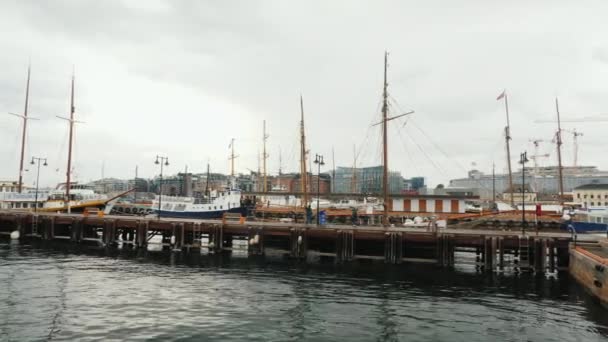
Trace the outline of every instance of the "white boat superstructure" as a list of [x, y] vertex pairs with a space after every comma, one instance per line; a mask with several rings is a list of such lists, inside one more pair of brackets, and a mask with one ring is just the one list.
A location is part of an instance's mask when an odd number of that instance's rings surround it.
[[198, 218], [202, 219], [211, 218], [219, 218], [226, 212], [231, 212], [240, 213], [244, 210], [241, 204], [241, 191], [234, 189], [227, 189], [223, 191], [211, 191], [207, 198], [184, 197], [176, 197], [163, 195], [161, 196], [156, 196], [152, 204], [152, 208], [158, 215], [160, 203], [160, 214], [164, 217], [191, 218]]

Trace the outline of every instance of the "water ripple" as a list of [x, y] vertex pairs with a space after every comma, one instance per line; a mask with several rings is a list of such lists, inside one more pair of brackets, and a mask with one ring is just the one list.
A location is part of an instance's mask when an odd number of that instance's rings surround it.
[[196, 263], [181, 263], [165, 253], [145, 256], [34, 248], [26, 245], [0, 243], [0, 340], [108, 341], [141, 340], [174, 341], [301, 341], [371, 341], [597, 341], [606, 339], [608, 322], [604, 310], [565, 276], [556, 279], [540, 279], [528, 276], [486, 276], [473, 273], [451, 272], [406, 266], [395, 268], [374, 264], [348, 268], [298, 266], [282, 263], [262, 264], [245, 260], [217, 260], [206, 256]]

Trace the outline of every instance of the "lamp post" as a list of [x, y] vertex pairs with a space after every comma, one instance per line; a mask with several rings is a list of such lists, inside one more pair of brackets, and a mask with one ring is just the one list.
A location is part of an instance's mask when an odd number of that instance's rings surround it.
[[317, 225], [320, 225], [320, 216], [319, 218], [320, 208], [319, 204], [320, 200], [320, 168], [323, 164], [324, 166], [323, 156], [318, 154], [316, 154], [314, 162], [318, 167], [317, 189]]
[[160, 166], [160, 174], [159, 193], [158, 214], [157, 216], [159, 220], [161, 217], [161, 213], [162, 193], [163, 171], [163, 166], [167, 166], [169, 165], [168, 161], [168, 157], [158, 156], [157, 154], [155, 164]]
[[32, 157], [31, 163], [29, 164], [34, 165], [37, 163], [37, 171], [36, 182], [35, 199], [35, 203], [34, 212], [37, 212], [38, 205], [38, 201], [39, 181], [39, 177], [40, 171], [41, 161], [44, 161], [43, 166], [47, 166], [47, 158]]
[[522, 235], [525, 234], [525, 227], [526, 223], [525, 218], [525, 163], [528, 162], [527, 156], [527, 152], [524, 152], [520, 154], [520, 162], [522, 165], [522, 183], [521, 187], [522, 205]]

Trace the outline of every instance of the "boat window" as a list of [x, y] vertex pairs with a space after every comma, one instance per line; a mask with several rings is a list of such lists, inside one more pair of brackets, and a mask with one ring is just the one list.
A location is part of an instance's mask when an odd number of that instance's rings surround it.
[[217, 209], [217, 206], [214, 206], [214, 209]]
[[220, 204], [220, 209], [222, 209], [222, 206]]

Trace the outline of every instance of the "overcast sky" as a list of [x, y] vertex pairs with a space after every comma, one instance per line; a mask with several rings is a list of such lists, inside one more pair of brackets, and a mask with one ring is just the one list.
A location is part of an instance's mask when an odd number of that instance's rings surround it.
[[[309, 150], [324, 155], [329, 170], [334, 149], [336, 166], [352, 166], [355, 145], [361, 167], [380, 163], [380, 129], [371, 125], [379, 120], [384, 50], [389, 51], [389, 87], [392, 115], [415, 109], [409, 118], [390, 122], [390, 169], [401, 171], [405, 177], [424, 176], [433, 185], [464, 176], [473, 164], [488, 174], [494, 161], [499, 172], [506, 168], [503, 128], [505, 124], [504, 103], [495, 99], [505, 87], [508, 91], [512, 128], [512, 161], [518, 161], [520, 152], [535, 153], [529, 139], [544, 139], [539, 151], [551, 156], [539, 159], [541, 164], [556, 164], [555, 145], [551, 143], [556, 124], [536, 124], [535, 119], [555, 119], [554, 97], [559, 97], [562, 118], [608, 117], [608, 1], [593, 1], [273, 1], [4, 1], [0, 2], [0, 112], [23, 112], [27, 64], [32, 65], [30, 115], [41, 119], [30, 122], [26, 156], [48, 157], [49, 166], [42, 171], [42, 185], [51, 185], [65, 179], [68, 125], [54, 116], [69, 115], [69, 84], [73, 66], [76, 74], [76, 117], [83, 122], [75, 130], [74, 174], [78, 182], [101, 178], [103, 163], [106, 177], [132, 178], [137, 164], [141, 177], [152, 177], [159, 172], [154, 160], [157, 154], [169, 156], [168, 175], [185, 169], [201, 173], [209, 160], [212, 171], [229, 172], [228, 147], [231, 138], [236, 138], [237, 171], [257, 170], [262, 143], [262, 121], [267, 120], [269, 172], [278, 173], [280, 150], [284, 172], [298, 170], [299, 95], [303, 94]], [[606, 149], [608, 122], [564, 123], [565, 128], [581, 130], [579, 163], [607, 169]], [[0, 114], [0, 179], [17, 179], [21, 125], [17, 117]], [[564, 164], [572, 165], [573, 147], [571, 134], [564, 133]], [[24, 178], [31, 185], [35, 176], [30, 170]]]

